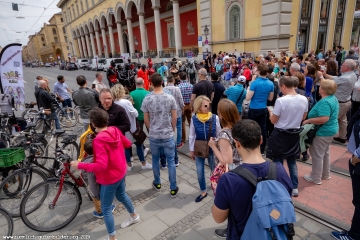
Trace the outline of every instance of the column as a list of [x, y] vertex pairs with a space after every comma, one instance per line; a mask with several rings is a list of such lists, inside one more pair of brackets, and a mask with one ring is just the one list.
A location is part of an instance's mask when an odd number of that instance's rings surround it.
[[99, 34], [99, 30], [95, 30], [96, 42], [97, 42], [98, 56], [101, 57], [102, 53], [102, 52], [101, 48], [102, 50]]
[[81, 42], [81, 40], [79, 36], [78, 38], [76, 38], [78, 45], [80, 56], [80, 58], [83, 58], [84, 56], [82, 47]]
[[127, 19], [128, 36], [129, 44], [130, 52], [130, 56], [131, 58], [131, 54], [135, 53], [134, 48], [134, 39], [133, 35], [132, 26], [131, 18], [127, 18], [126, 21]]
[[87, 57], [88, 55], [86, 48], [84, 35], [82, 35], [81, 38], [81, 44], [83, 48], [84, 57]]
[[91, 55], [92, 51], [90, 47], [89, 35], [88, 36], [86, 33], [85, 38], [87, 49], [87, 53], [89, 58]]
[[109, 58], [108, 49], [107, 43], [106, 41], [106, 37], [105, 28], [101, 28], [102, 37], [103, 41], [103, 45], [104, 49], [105, 58]]
[[108, 29], [110, 38], [110, 47], [112, 55], [114, 54], [115, 50], [115, 46], [113, 32], [112, 25], [108, 25]]
[[147, 47], [147, 43], [146, 32], [144, 20], [144, 13], [138, 13], [139, 17], [140, 32], [141, 36], [142, 50], [143, 53], [148, 51]]
[[158, 56], [160, 56], [159, 51], [163, 51], [162, 39], [161, 28], [160, 19], [159, 6], [157, 6], [153, 8], [154, 10], [155, 29], [156, 37], [156, 43]]
[[122, 28], [121, 21], [118, 21], [117, 23], [117, 27], [118, 37], [120, 49], [120, 53], [125, 53], [124, 43], [123, 38], [123, 33]]
[[92, 52], [94, 58], [96, 55], [96, 51], [94, 41], [94, 37], [93, 32], [90, 32], [90, 37]]
[[180, 19], [179, 4], [178, 0], [172, 0], [173, 4], [174, 25], [175, 35], [175, 39], [176, 55], [178, 56], [180, 48], [181, 50], [182, 48], [181, 30], [180, 22]]

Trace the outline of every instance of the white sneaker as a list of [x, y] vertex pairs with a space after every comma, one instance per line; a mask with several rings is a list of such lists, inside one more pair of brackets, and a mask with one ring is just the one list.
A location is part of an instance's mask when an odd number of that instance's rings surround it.
[[135, 219], [132, 217], [131, 216], [128, 220], [124, 221], [121, 225], [121, 228], [125, 228], [131, 225], [139, 222], [140, 221], [140, 217], [138, 213], [137, 216]]
[[134, 158], [132, 156], [130, 160], [132, 163], [134, 160]]
[[130, 172], [132, 170], [133, 164], [131, 162], [131, 166], [127, 165], [127, 171]]
[[149, 151], [149, 148], [145, 148], [144, 151], [144, 157], [146, 157]]
[[149, 164], [147, 161], [146, 164], [141, 166], [141, 169], [144, 170], [152, 169], [152, 164]]
[[299, 193], [298, 194], [298, 189], [293, 189], [292, 194], [293, 197], [298, 197]]

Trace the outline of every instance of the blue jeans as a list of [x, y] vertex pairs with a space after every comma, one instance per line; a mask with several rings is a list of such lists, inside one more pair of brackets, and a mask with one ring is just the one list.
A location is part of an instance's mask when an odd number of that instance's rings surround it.
[[50, 115], [53, 120], [55, 120], [55, 125], [56, 129], [61, 129], [59, 120], [57, 116], [56, 112], [51, 112], [51, 115]]
[[[161, 166], [166, 167], [166, 159], [163, 149], [160, 154], [160, 160]], [[177, 149], [175, 145], [175, 154], [174, 161], [175, 159], [175, 164], [177, 164], [179, 160], [178, 159]]]
[[[65, 110], [66, 107], [72, 108], [72, 102], [70, 98], [66, 99], [64, 99], [63, 103], [62, 101], [62, 106]], [[73, 113], [71, 111], [71, 117], [73, 117]]]
[[109, 235], [113, 237], [116, 233], [114, 221], [114, 218], [112, 212], [111, 206], [115, 196], [118, 201], [122, 203], [129, 213], [132, 214], [136, 211], [135, 210], [132, 203], [125, 190], [125, 176], [124, 178], [113, 184], [105, 185], [101, 185], [100, 191], [101, 209], [104, 217], [104, 221]]
[[182, 135], [182, 116], [181, 116], [177, 118], [176, 127], [177, 131], [176, 144], [179, 145], [181, 141]]
[[260, 125], [263, 141], [260, 147], [261, 152], [262, 154], [264, 153], [267, 140], [266, 120], [268, 112], [269, 111], [265, 108], [263, 109], [249, 109], [248, 115], [249, 119], [253, 120], [259, 124]]
[[157, 184], [161, 184], [160, 173], [160, 164], [159, 166], [161, 152], [162, 153], [163, 152], [167, 161], [170, 187], [171, 190], [175, 190], [177, 186], [176, 181], [176, 170], [174, 158], [175, 158], [175, 142], [173, 137], [166, 139], [159, 139], [149, 138], [150, 142], [150, 148], [152, 156], [153, 171], [154, 177], [154, 183]]
[[[195, 157], [196, 167], [198, 180], [200, 187], [200, 189], [202, 192], [206, 192], [207, 186], [206, 188], [205, 170], [205, 158], [197, 157]], [[212, 150], [210, 153], [209, 151], [208, 161], [209, 167], [211, 171], [213, 171], [215, 166], [214, 160], [214, 156]]]
[[[298, 172], [296, 163], [296, 159], [295, 158], [293, 159], [286, 159], [290, 175], [290, 178], [293, 184], [294, 189], [297, 189], [298, 187]], [[281, 162], [279, 163], [283, 164], [283, 159], [273, 159], [273, 162]]]
[[[133, 143], [136, 145], [137, 156], [138, 155], [140, 162], [145, 162], [144, 151], [144, 145], [142, 144], [140, 144], [136, 142]], [[131, 163], [131, 147], [126, 149], [125, 150], [125, 154], [127, 163]]]

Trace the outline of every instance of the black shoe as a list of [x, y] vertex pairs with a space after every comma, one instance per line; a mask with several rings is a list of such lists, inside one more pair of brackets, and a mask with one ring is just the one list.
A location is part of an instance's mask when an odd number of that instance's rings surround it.
[[171, 197], [174, 198], [176, 197], [179, 190], [179, 189], [177, 186], [176, 189], [172, 190], [170, 190]]
[[308, 154], [304, 155], [303, 156], [301, 159], [301, 161], [307, 161], [309, 158]]
[[338, 137], [337, 137], [332, 138], [336, 141], [337, 141], [344, 144], [345, 142], [346, 144], [346, 139], [342, 139]]
[[200, 202], [201, 201], [206, 197], [207, 197], [208, 194], [207, 193], [203, 196], [201, 193], [195, 200], [195, 202]]
[[161, 184], [156, 184], [153, 182], [152, 184], [154, 188], [158, 191], [162, 190], [161, 189]]
[[226, 239], [227, 237], [227, 228], [225, 229], [217, 229], [215, 230], [215, 234], [218, 238], [222, 238]]

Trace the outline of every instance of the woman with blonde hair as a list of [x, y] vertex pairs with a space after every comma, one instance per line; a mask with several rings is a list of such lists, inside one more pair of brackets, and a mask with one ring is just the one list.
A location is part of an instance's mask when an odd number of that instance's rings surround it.
[[[131, 102], [128, 100], [126, 98], [125, 88], [120, 84], [115, 84], [110, 90], [115, 103], [124, 108], [131, 124], [130, 131], [126, 132], [125, 135], [130, 141], [136, 145], [137, 154], [141, 163], [142, 163], [141, 169], [144, 170], [148, 169], [152, 169], [152, 165], [145, 161], [144, 150], [144, 145], [136, 142], [131, 133], [136, 131], [137, 127], [136, 118], [138, 117], [138, 113]], [[131, 147], [126, 149], [125, 148], [125, 153], [127, 164], [127, 171], [131, 171], [133, 165], [131, 161]]]
[[211, 101], [207, 96], [201, 95], [195, 99], [193, 107], [195, 114], [192, 118], [190, 123], [189, 144], [190, 154], [191, 158], [195, 160], [197, 172], [198, 181], [200, 186], [201, 194], [196, 198], [195, 202], [199, 202], [203, 200], [207, 195], [207, 189], [205, 177], [205, 158], [207, 158], [209, 166], [211, 171], [213, 171], [215, 166], [214, 161], [214, 154], [212, 150], [208, 147], [208, 143], [211, 138], [216, 136], [221, 130], [219, 119], [217, 115], [211, 113], [210, 108]]
[[309, 152], [312, 158], [312, 169], [310, 174], [304, 175], [304, 179], [315, 184], [320, 185], [322, 179], [329, 180], [330, 178], [330, 145], [334, 137], [339, 130], [338, 119], [337, 121], [339, 110], [339, 103], [337, 99], [334, 95], [337, 89], [336, 83], [332, 80], [322, 79], [320, 83], [319, 92], [321, 98], [314, 106], [308, 114], [308, 119], [303, 122], [303, 124], [312, 124], [316, 125], [316, 134], [310, 147]]

